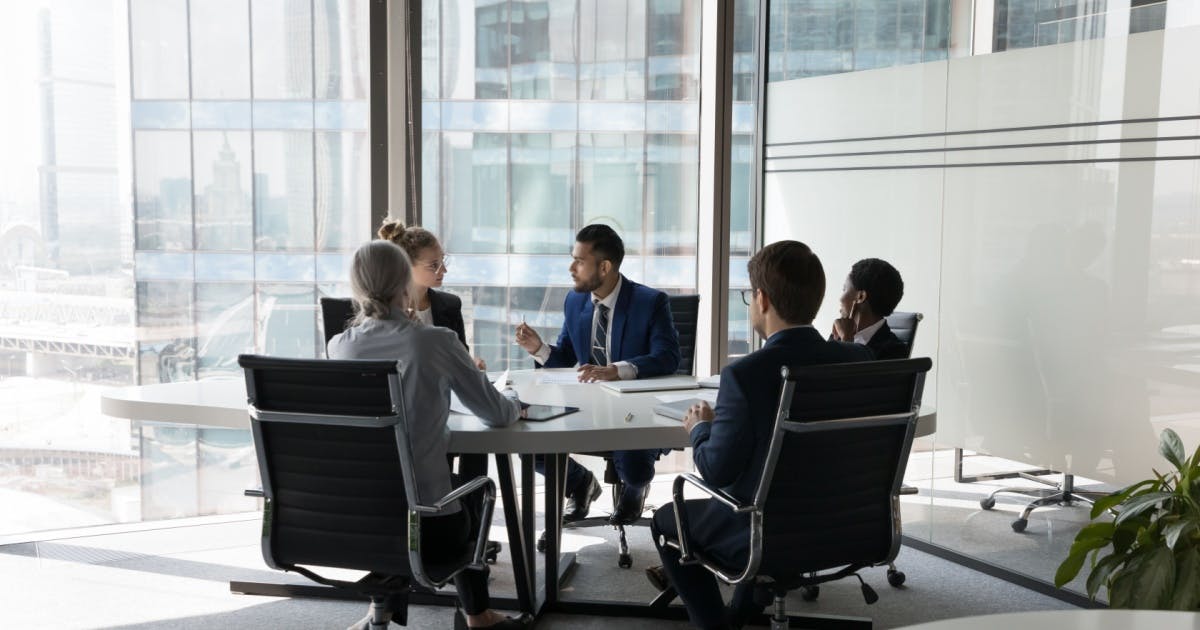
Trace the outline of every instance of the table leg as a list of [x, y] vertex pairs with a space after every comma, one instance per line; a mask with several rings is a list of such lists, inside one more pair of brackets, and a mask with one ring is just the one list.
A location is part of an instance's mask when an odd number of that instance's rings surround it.
[[504, 510], [504, 516], [518, 602], [522, 612], [534, 612], [536, 604], [533, 595], [536, 588], [534, 569], [529, 552], [529, 535], [523, 526], [524, 516], [518, 502], [510, 455], [498, 453], [495, 456]]
[[563, 482], [561, 478], [565, 472], [565, 457], [560, 454], [546, 454], [545, 459], [545, 538], [546, 542], [544, 554], [545, 571], [544, 575], [545, 585], [545, 606], [554, 606], [558, 600], [560, 583], [559, 568], [559, 553], [561, 538], [561, 529]]

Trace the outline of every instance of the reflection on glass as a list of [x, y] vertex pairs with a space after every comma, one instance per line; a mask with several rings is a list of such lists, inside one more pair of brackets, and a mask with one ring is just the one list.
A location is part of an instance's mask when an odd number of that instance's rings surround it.
[[[1165, 29], [1168, 3], [1164, 1], [1108, 3], [1089, 0], [1061, 0], [1051, 3], [1041, 0], [996, 0], [993, 45], [993, 52], [1065, 43]], [[1127, 19], [1128, 29], [1123, 28]]]
[[250, 43], [248, 23], [249, 14], [246, 0], [206, 0], [202, 2], [190, 2], [191, 85], [193, 99], [221, 99], [250, 98], [250, 69], [246, 61], [250, 56]]
[[254, 186], [255, 236], [256, 248], [261, 250], [312, 249], [314, 241], [313, 194], [313, 134], [303, 132], [271, 132], [254, 132], [255, 153], [254, 160]]
[[576, 26], [575, 0], [513, 0], [510, 30], [511, 99], [540, 99], [573, 100], [576, 96], [576, 62], [574, 45]]
[[198, 132], [193, 133], [195, 184], [195, 228], [196, 248], [210, 250], [247, 250], [251, 248], [252, 234], [250, 132]]
[[697, 213], [695, 209], [699, 206], [699, 151], [698, 136], [690, 134], [652, 134], [647, 136], [646, 179], [646, 203], [650, 222], [647, 226], [647, 253], [657, 255], [683, 255], [696, 253], [697, 229]]
[[642, 227], [643, 205], [642, 185], [643, 147], [644, 138], [642, 134], [586, 134], [580, 134], [579, 152], [581, 224], [602, 223], [610, 225], [623, 237], [627, 254], [641, 253], [643, 240]]
[[[422, 226], [438, 235], [442, 235], [440, 185], [442, 180], [441, 173], [441, 165], [439, 157], [441, 149], [440, 140], [440, 134], [433, 132], [424, 132], [422, 136], [422, 152], [421, 173], [422, 177], [420, 206], [422, 214]], [[392, 214], [400, 214], [396, 210]], [[409, 203], [406, 198], [405, 205]]]
[[646, 2], [642, 0], [580, 0], [580, 23], [589, 27], [580, 29], [578, 46], [580, 53], [580, 100], [642, 100], [646, 97], [645, 90], [647, 25], [646, 20]]
[[[502, 302], [496, 305], [498, 313], [502, 313], [506, 306], [513, 321], [524, 321], [536, 330], [543, 340], [549, 343], [556, 343], [560, 334], [564, 317], [562, 307], [570, 287], [539, 287], [515, 286], [508, 290], [508, 304]], [[526, 351], [512, 343], [512, 325], [497, 320], [497, 361], [504, 357], [509, 369], [533, 368], [534, 362]], [[563, 278], [569, 281], [569, 270], [564, 266], [559, 272]], [[497, 289], [492, 289], [492, 293], [498, 293]]]
[[570, 250], [574, 235], [571, 228], [574, 169], [574, 134], [512, 134], [512, 141], [512, 251], [516, 253], [562, 253]]
[[422, 99], [437, 99], [440, 95], [440, 51], [441, 47], [440, 28], [440, 18], [441, 0], [421, 0], [421, 14], [422, 18], [421, 33], [422, 58], [421, 79]]
[[135, 168], [138, 174], [135, 180], [137, 249], [190, 249], [192, 245], [192, 192], [189, 133], [180, 131], [136, 131], [134, 143]]
[[312, 17], [310, 0], [255, 0], [251, 3], [252, 37], [254, 43], [253, 66], [253, 86], [255, 99], [304, 99], [313, 97], [312, 42]]
[[449, 252], [504, 252], [507, 248], [508, 203], [507, 166], [508, 160], [507, 135], [484, 133], [445, 133], [443, 147], [444, 212], [441, 222], [444, 245]]
[[475, 98], [486, 99], [502, 99], [508, 97], [508, 47], [509, 35], [508, 12], [509, 6], [507, 2], [491, 0], [477, 0], [474, 8], [475, 22], [474, 38]]
[[236, 362], [237, 355], [254, 351], [254, 292], [252, 283], [196, 283], [197, 376], [201, 379], [218, 375], [238, 376], [241, 372]]
[[369, 2], [365, 0], [338, 0], [334, 2], [318, 2], [314, 21], [315, 99], [367, 99], [369, 91]]
[[316, 194], [317, 248], [321, 250], [347, 250], [355, 248], [370, 235], [370, 151], [368, 134], [364, 132], [341, 133], [317, 132], [316, 137], [316, 171], [315, 190]]
[[647, 89], [646, 98], [650, 100], [696, 100], [699, 95], [700, 63], [700, 38], [701, 0], [650, 0], [646, 26], [650, 37], [648, 55]]
[[318, 312], [314, 285], [310, 283], [290, 284], [276, 284], [258, 283], [257, 288], [257, 352], [272, 356], [294, 358], [312, 358], [316, 356], [319, 347], [323, 346], [323, 338], [318, 344], [317, 327]]
[[136, 99], [189, 99], [188, 59], [188, 25], [186, 0], [130, 0], [130, 33], [133, 93]]
[[137, 282], [136, 296], [140, 345], [140, 368], [141, 384], [161, 383], [194, 380], [196, 368], [196, 352], [192, 335], [193, 325], [193, 303], [192, 284], [183, 282]]

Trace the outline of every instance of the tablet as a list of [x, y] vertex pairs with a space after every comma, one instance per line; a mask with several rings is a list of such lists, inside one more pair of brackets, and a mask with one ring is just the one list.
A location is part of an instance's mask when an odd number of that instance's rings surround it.
[[526, 414], [524, 418], [525, 420], [538, 422], [545, 421], [573, 413], [579, 411], [578, 407], [548, 405], [522, 403], [522, 408]]

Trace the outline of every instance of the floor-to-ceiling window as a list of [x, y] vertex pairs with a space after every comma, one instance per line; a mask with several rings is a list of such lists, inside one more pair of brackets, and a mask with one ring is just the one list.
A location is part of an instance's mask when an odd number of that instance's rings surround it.
[[291, 357], [321, 357], [316, 301], [320, 294], [344, 294], [346, 255], [370, 233], [368, 113], [368, 2], [364, 0], [121, 0], [96, 2], [59, 0], [3, 4], [0, 13], [6, 67], [16, 70], [6, 88], [0, 132], [5, 147], [0, 204], [0, 494], [13, 509], [0, 516], [0, 534], [254, 509], [240, 491], [256, 479], [248, 432], [134, 424], [100, 415], [97, 397], [101, 387], [237, 376], [236, 356], [251, 351]]
[[621, 269], [629, 278], [672, 293], [692, 293], [696, 287], [699, 145], [700, 0], [425, 0], [422, 5], [422, 224], [438, 234], [451, 258], [446, 287], [463, 297], [468, 337], [474, 353], [495, 368], [532, 367], [532, 359], [512, 343], [512, 327], [523, 320], [536, 327], [545, 339], [555, 340], [562, 322], [562, 302], [572, 283], [567, 269], [576, 230], [591, 222], [608, 223], [622, 235], [628, 255]]

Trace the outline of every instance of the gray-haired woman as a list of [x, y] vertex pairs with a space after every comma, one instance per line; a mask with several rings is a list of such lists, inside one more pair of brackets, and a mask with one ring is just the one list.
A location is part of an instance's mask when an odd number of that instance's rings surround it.
[[[352, 326], [329, 341], [328, 356], [332, 359], [372, 359], [397, 360], [403, 364], [405, 401], [414, 407], [406, 410], [413, 423], [410, 434], [420, 501], [434, 501], [452, 489], [452, 477], [447, 463], [449, 395], [452, 389], [462, 402], [488, 426], [504, 427], [520, 418], [520, 402], [497, 391], [473, 362], [454, 332], [444, 328], [426, 326], [407, 317], [409, 286], [412, 280], [412, 267], [403, 249], [388, 241], [376, 240], [361, 245], [354, 255], [350, 275], [351, 287], [359, 313]], [[458, 559], [471, 544], [480, 528], [478, 505], [466, 500], [450, 509], [450, 514], [424, 519], [422, 526], [422, 557], [429, 563], [439, 563]], [[455, 627], [510, 629], [529, 627], [531, 620], [526, 614], [519, 618], [508, 618], [490, 609], [486, 569], [462, 571], [454, 580], [466, 617], [456, 614]]]

